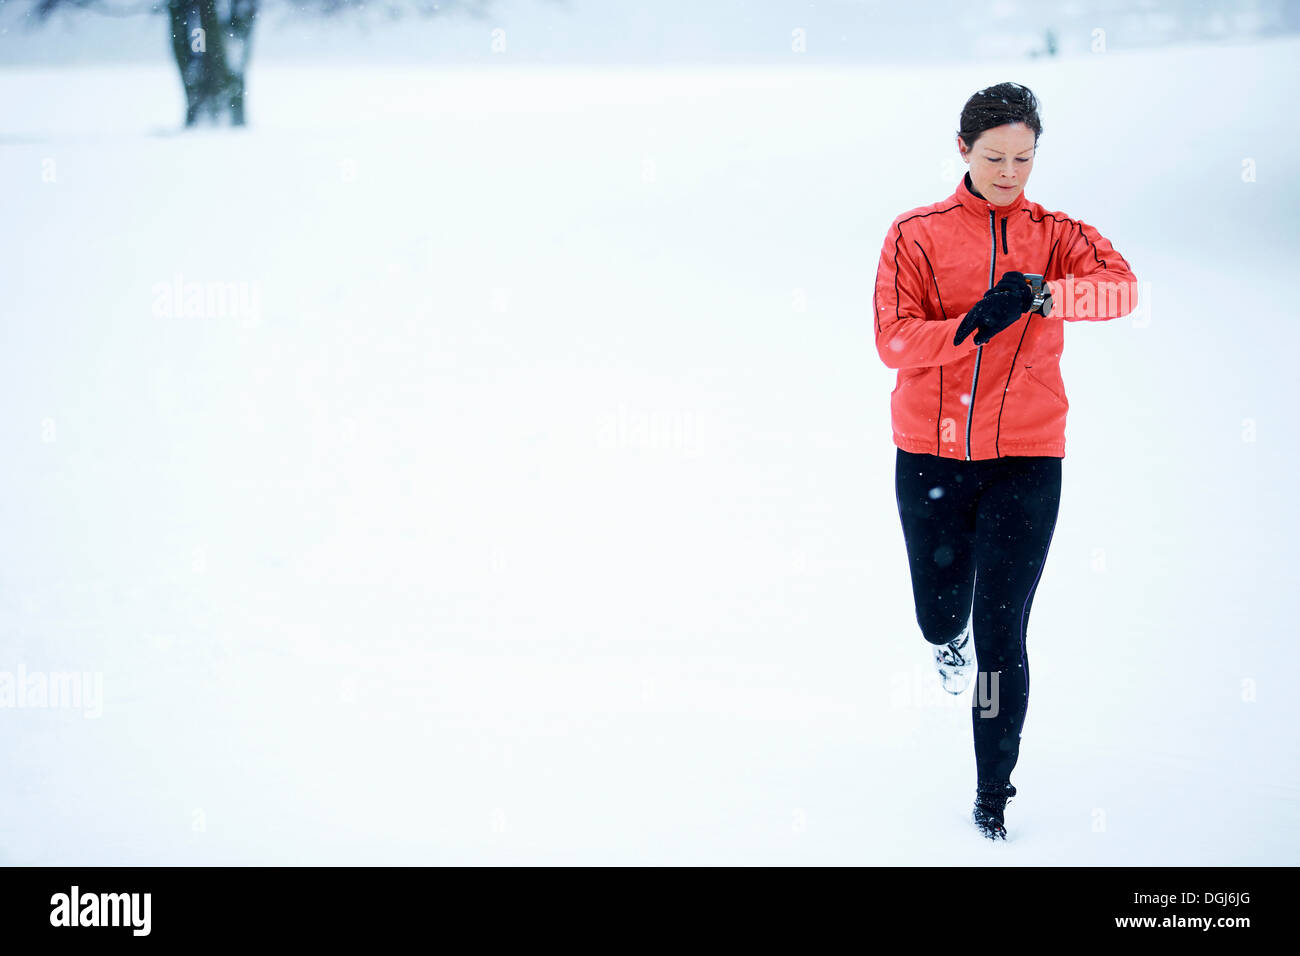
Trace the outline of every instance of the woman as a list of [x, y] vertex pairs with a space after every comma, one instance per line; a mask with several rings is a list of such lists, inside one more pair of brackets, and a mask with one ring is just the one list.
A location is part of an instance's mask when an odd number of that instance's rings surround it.
[[974, 822], [989, 839], [1005, 839], [1004, 805], [1016, 791], [1009, 778], [1016, 765], [1030, 686], [1025, 630], [1058, 515], [1067, 402], [1059, 367], [1066, 321], [1111, 319], [1126, 315], [1136, 306], [1136, 280], [1127, 263], [1095, 227], [1027, 200], [1025, 193], [1041, 129], [1037, 103], [1030, 89], [1004, 82], [973, 94], [963, 107], [957, 139], [958, 152], [970, 168], [950, 198], [897, 216], [883, 245], [874, 291], [876, 345], [882, 361], [899, 372], [891, 397], [897, 503], [906, 545], [918, 624], [931, 646], [944, 688], [955, 695], [965, 690], [979, 661], [972, 711], [977, 777]]

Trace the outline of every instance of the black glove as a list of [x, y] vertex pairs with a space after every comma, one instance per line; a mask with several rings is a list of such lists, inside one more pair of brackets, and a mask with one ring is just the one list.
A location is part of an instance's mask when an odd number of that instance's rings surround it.
[[1032, 305], [1034, 294], [1023, 274], [1019, 272], [1009, 271], [975, 304], [962, 321], [952, 343], [957, 346], [973, 331], [978, 330], [974, 339], [975, 344], [982, 345], [998, 333], [1016, 322]]

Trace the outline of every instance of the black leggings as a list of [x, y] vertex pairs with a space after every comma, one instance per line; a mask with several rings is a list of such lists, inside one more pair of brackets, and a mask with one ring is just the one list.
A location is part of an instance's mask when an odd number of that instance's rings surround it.
[[973, 696], [972, 715], [978, 783], [1007, 783], [1017, 761], [1030, 688], [1026, 636], [1031, 605], [1055, 528], [1061, 492], [1061, 457], [1017, 456], [967, 461], [899, 450], [896, 463], [896, 496], [907, 549], [918, 623], [926, 641], [939, 645], [958, 637], [970, 619], [978, 668]]

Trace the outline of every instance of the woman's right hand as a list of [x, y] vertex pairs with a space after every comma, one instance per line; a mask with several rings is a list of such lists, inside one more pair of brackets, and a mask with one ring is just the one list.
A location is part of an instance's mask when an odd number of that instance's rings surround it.
[[964, 317], [954, 337], [953, 344], [958, 345], [973, 331], [978, 330], [973, 341], [978, 345], [982, 345], [998, 333], [1016, 322], [1033, 304], [1033, 292], [1022, 272], [1007, 271], [993, 288], [989, 289]]

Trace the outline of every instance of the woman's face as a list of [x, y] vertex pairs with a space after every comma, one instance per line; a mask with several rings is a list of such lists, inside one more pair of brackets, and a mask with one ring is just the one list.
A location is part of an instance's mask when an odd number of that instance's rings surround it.
[[970, 166], [970, 176], [976, 190], [994, 205], [1004, 205], [1015, 200], [1024, 189], [1032, 169], [1035, 150], [1035, 135], [1033, 130], [1022, 122], [1015, 122], [986, 130], [979, 135], [971, 148], [958, 136], [958, 150]]

